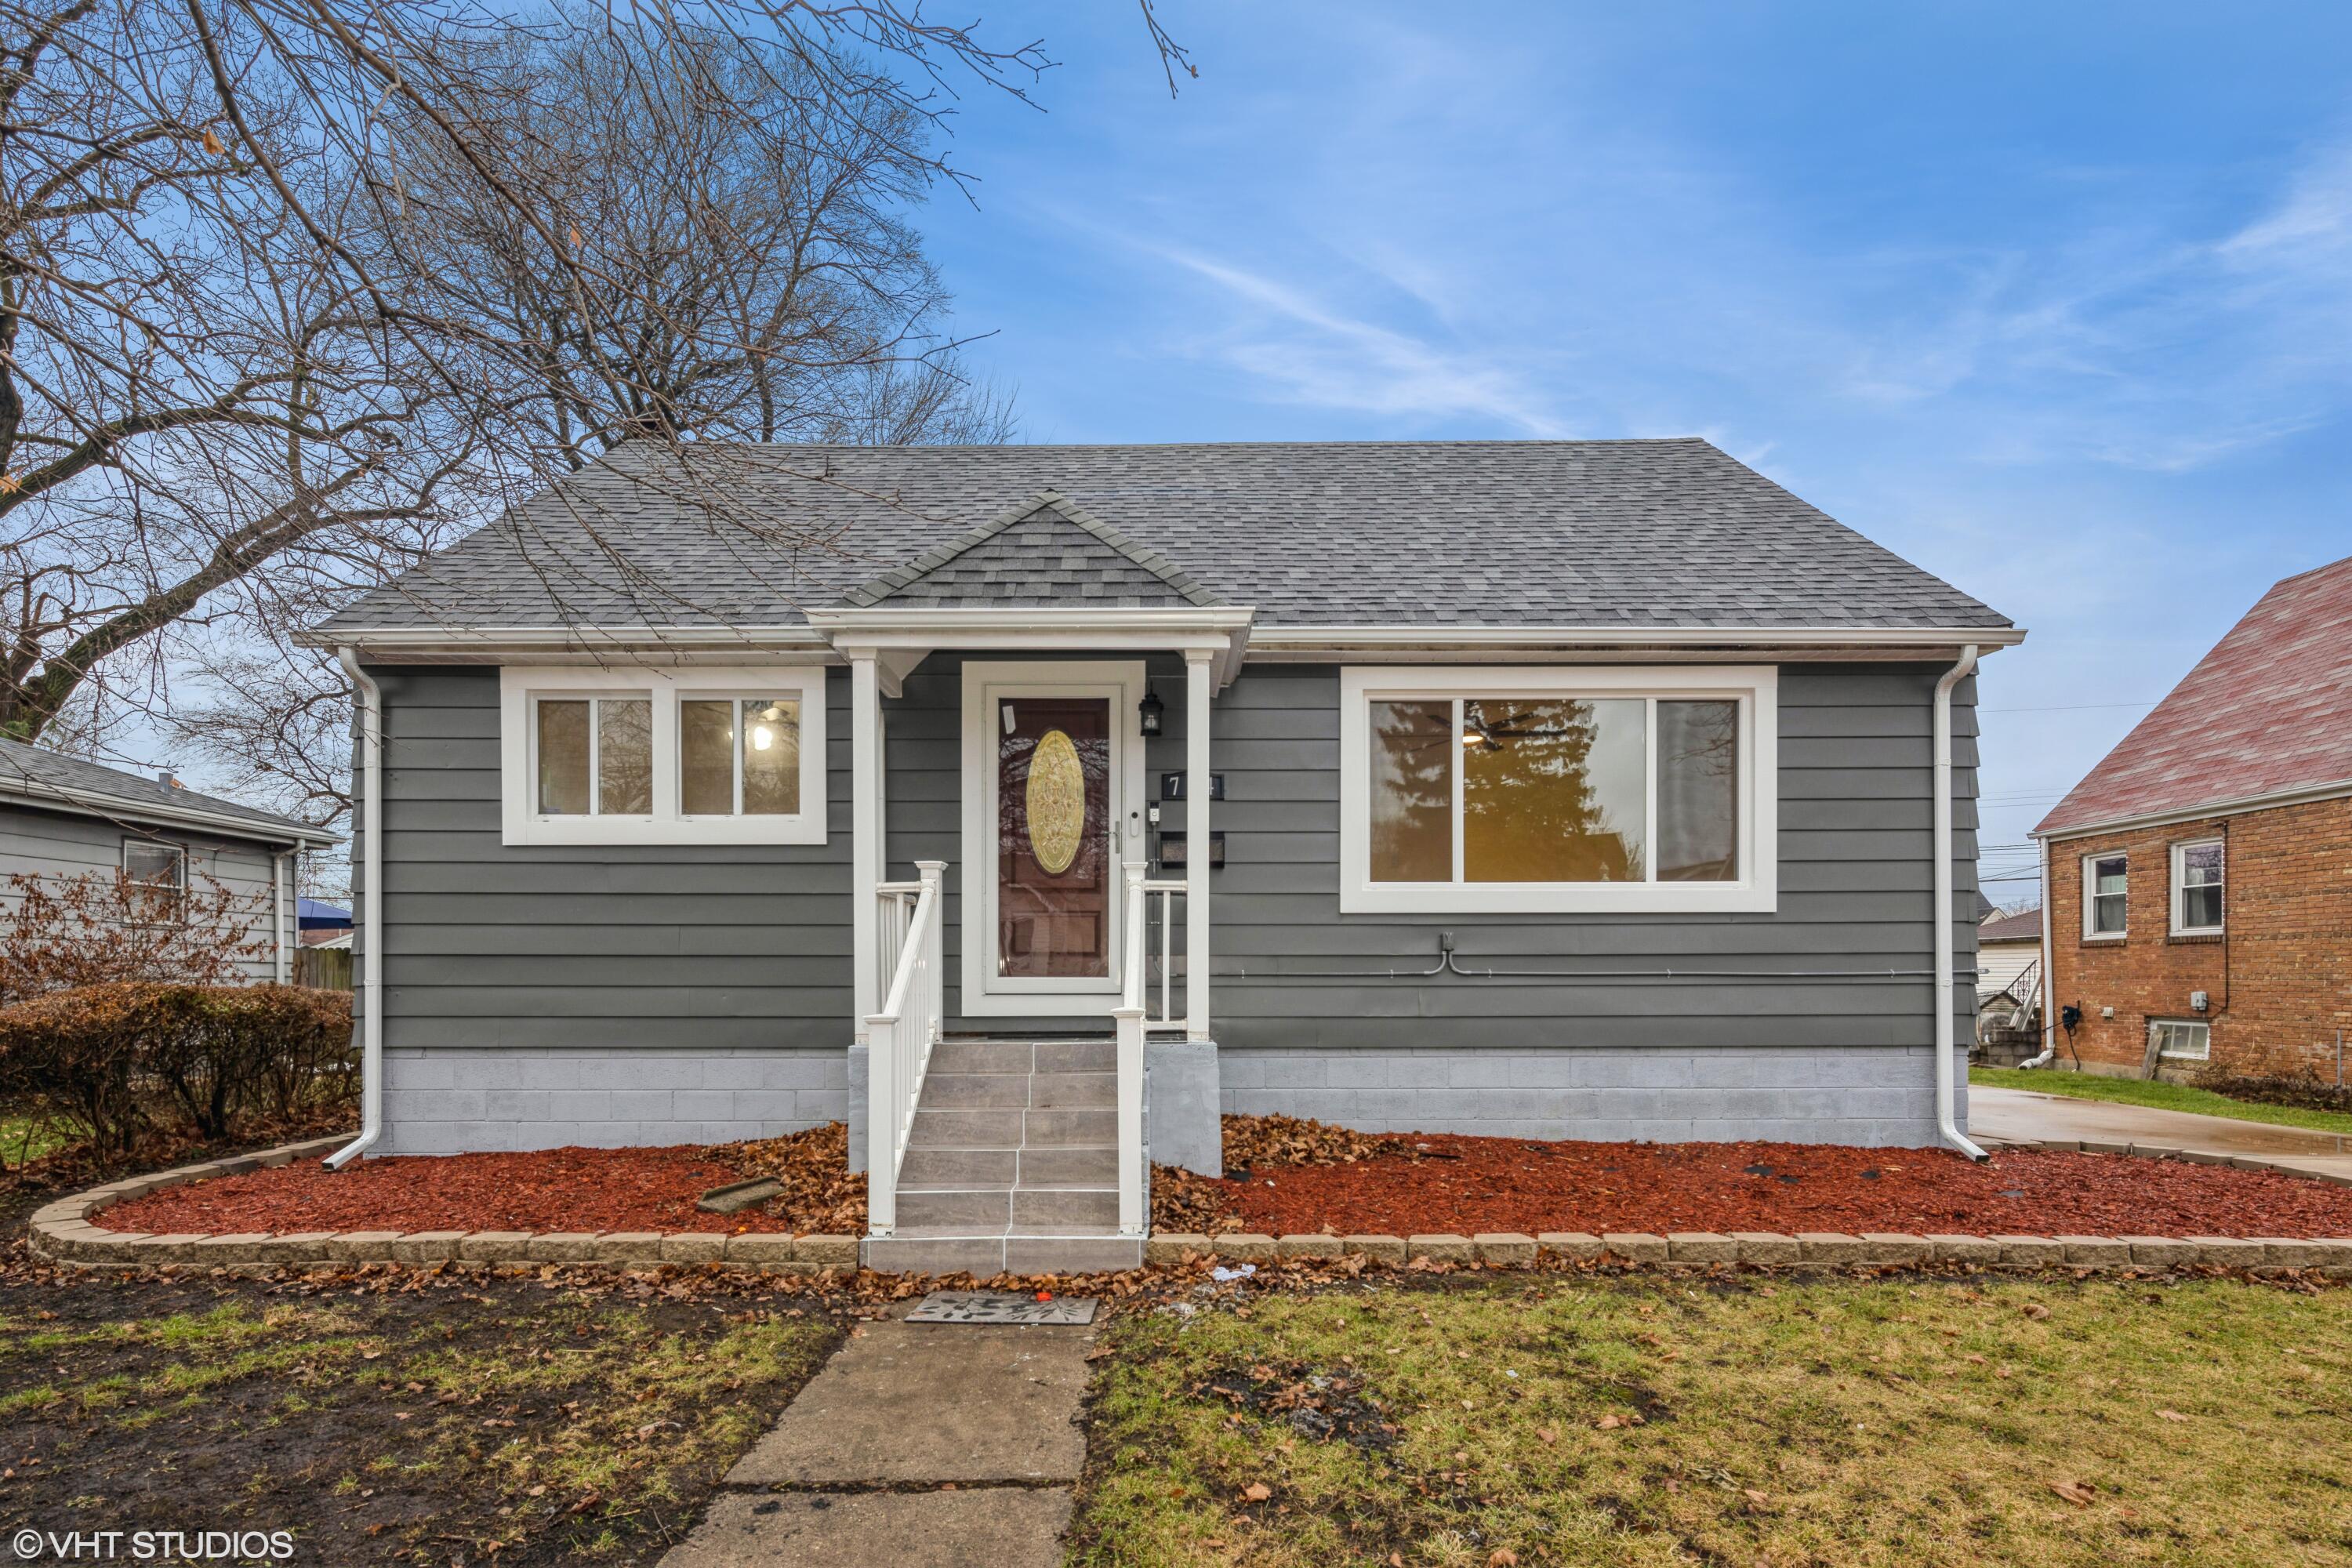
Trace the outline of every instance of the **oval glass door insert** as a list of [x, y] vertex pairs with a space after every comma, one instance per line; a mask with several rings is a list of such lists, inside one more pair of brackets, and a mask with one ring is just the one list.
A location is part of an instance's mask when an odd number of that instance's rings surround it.
[[1065, 731], [1055, 728], [1040, 738], [1032, 755], [1025, 788], [1026, 816], [1032, 850], [1042, 870], [1057, 877], [1069, 869], [1078, 853], [1086, 827], [1087, 796], [1084, 771], [1076, 745]]

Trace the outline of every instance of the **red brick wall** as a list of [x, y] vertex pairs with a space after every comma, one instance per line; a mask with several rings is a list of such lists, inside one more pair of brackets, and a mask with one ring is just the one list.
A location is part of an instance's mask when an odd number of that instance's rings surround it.
[[[2352, 799], [2337, 798], [2219, 818], [2053, 841], [2051, 847], [2052, 1007], [2079, 1005], [2084, 1016], [2070, 1045], [2063, 1026], [2056, 1031], [2059, 1063], [2137, 1073], [2143, 1063], [2150, 1018], [2210, 1019], [2212, 1059], [2206, 1065], [2168, 1058], [2160, 1065], [2167, 1077], [2192, 1077], [2200, 1071], [2294, 1077], [2315, 1073], [2333, 1082], [2336, 1030], [2347, 1030], [2347, 1058], [2352, 1058]], [[2170, 938], [2170, 846], [2215, 837], [2226, 841], [2225, 931], [2220, 938]], [[2128, 854], [2127, 936], [2121, 942], [2083, 940], [2083, 858], [2117, 850]], [[2190, 992], [2202, 989], [2210, 996], [2207, 1014], [2189, 1009]]]

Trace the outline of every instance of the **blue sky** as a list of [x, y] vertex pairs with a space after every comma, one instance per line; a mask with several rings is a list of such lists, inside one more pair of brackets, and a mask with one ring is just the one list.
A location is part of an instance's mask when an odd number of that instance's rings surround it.
[[[1985, 842], [2010, 845], [2276, 579], [2352, 551], [2352, 5], [1426, 5], [1160, 3], [1202, 71], [1171, 104], [1132, 5], [1021, 5], [985, 14], [1000, 38], [1041, 37], [1062, 65], [1037, 89], [1047, 114], [967, 92], [953, 155], [978, 177], [976, 206], [943, 192], [920, 220], [983, 370], [1017, 390], [1024, 439], [1041, 441], [1704, 435], [1845, 521], [2005, 611], [2033, 634], [1985, 668]], [[2024, 855], [1990, 850], [1989, 875], [2021, 869]]]

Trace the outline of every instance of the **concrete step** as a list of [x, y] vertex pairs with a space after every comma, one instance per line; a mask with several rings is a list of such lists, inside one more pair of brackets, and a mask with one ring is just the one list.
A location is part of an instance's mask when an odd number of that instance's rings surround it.
[[[1020, 1155], [1016, 1151], [909, 1148], [900, 1168], [899, 1192], [920, 1190], [1010, 1189], [1020, 1176]], [[1115, 1173], [1115, 1157], [1108, 1167]]]
[[1008, 1073], [944, 1074], [933, 1069], [924, 1079], [919, 1104], [925, 1110], [1027, 1109], [1032, 1102], [1033, 1088], [1039, 1080], [1038, 1075]]
[[1016, 1114], [1021, 1118], [1023, 1148], [1085, 1147], [1117, 1147], [1117, 1111], [1113, 1110], [1033, 1110], [1016, 1113], [979, 1112], [942, 1113], [971, 1115]]
[[1084, 1041], [1039, 1041], [1034, 1046], [1034, 1070], [1041, 1073], [1080, 1072], [1115, 1072], [1117, 1068], [1116, 1043], [1110, 1040], [1087, 1040]]
[[1029, 1106], [1033, 1109], [1085, 1109], [1115, 1108], [1117, 1103], [1117, 1074], [1110, 1072], [1088, 1072], [1052, 1073], [1041, 1072], [1031, 1075]]
[[[1118, 1215], [1117, 1189], [1045, 1189], [1015, 1188], [1011, 1194], [1011, 1228], [1014, 1234], [1052, 1234], [1072, 1226], [1116, 1227]], [[906, 1202], [901, 1198], [902, 1215]]]
[[1012, 1151], [1023, 1147], [1024, 1111], [1014, 1110], [934, 1110], [919, 1108], [914, 1115], [908, 1139], [908, 1149], [925, 1148]]
[[1017, 1185], [1026, 1188], [1082, 1187], [1115, 1187], [1118, 1180], [1118, 1152], [1115, 1147], [1072, 1147], [1045, 1149], [1023, 1149], [1017, 1156]]
[[950, 1039], [940, 1040], [933, 1048], [929, 1065], [930, 1072], [954, 1074], [1008, 1073], [1026, 1074], [1034, 1069], [1034, 1047], [1030, 1042], [985, 1039]]
[[971, 1273], [983, 1278], [1001, 1272], [1060, 1275], [1125, 1270], [1141, 1266], [1143, 1238], [1099, 1233], [1017, 1237], [978, 1237], [903, 1231], [891, 1237], [865, 1238], [862, 1258], [868, 1268], [915, 1274]]
[[[902, 1189], [898, 1197], [898, 1223], [901, 1227], [956, 1229], [968, 1233], [993, 1231], [1001, 1235], [1010, 1224], [1012, 1194], [1003, 1189], [908, 1192]], [[1079, 1194], [1041, 1194], [1037, 1196], [1071, 1196]], [[1114, 1194], [1113, 1224], [1117, 1218]]]

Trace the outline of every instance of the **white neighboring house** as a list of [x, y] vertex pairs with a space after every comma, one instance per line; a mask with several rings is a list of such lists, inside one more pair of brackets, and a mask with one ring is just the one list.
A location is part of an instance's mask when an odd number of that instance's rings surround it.
[[2042, 947], [2042, 913], [2037, 909], [2010, 915], [1993, 915], [1979, 927], [1978, 976], [1976, 984], [1979, 1012], [1998, 996], [2006, 995], [2020, 1005], [2034, 1000]]
[[300, 852], [336, 842], [331, 835], [311, 826], [184, 788], [168, 778], [152, 778], [0, 738], [0, 921], [12, 914], [19, 899], [10, 881], [17, 874], [62, 879], [91, 872], [123, 873], [141, 882], [179, 893], [213, 880], [232, 890], [242, 908], [253, 910], [252, 933], [268, 943], [266, 953], [244, 966], [250, 979], [290, 981], [293, 952], [298, 944], [294, 860]]

